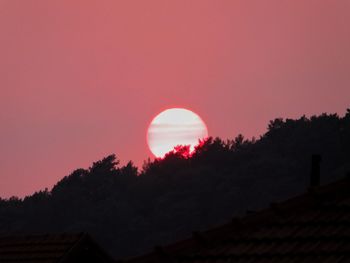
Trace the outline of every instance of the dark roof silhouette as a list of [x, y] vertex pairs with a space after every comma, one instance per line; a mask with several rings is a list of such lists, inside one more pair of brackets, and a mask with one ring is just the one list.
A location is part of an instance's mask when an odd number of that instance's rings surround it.
[[103, 251], [87, 234], [83, 233], [79, 234], [37, 235], [25, 236], [9, 236], [0, 238], [0, 263], [14, 263], [18, 262], [25, 263], [54, 263], [58, 262], [62, 263], [75, 262], [113, 262], [112, 258]]
[[270, 208], [254, 213], [250, 213], [243, 217], [235, 218], [229, 223], [201, 233], [197, 232], [193, 234], [192, 238], [164, 247], [155, 247], [153, 253], [125, 260], [129, 263], [171, 262], [192, 263], [215, 263], [236, 262], [240, 263], [305, 262], [339, 262], [343, 263], [350, 262], [350, 178], [348, 177], [330, 184], [312, 188], [305, 194], [281, 203], [271, 204]]

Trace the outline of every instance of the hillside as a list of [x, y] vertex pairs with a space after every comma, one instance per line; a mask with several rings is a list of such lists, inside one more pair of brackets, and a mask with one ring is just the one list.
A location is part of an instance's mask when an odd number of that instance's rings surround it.
[[187, 147], [179, 147], [163, 159], [146, 162], [140, 171], [130, 162], [124, 166], [120, 166], [114, 154], [94, 163], [87, 169], [77, 169], [57, 183], [51, 191], [40, 191], [22, 200], [14, 197], [7, 200], [0, 199], [0, 234], [56, 232], [88, 232], [94, 237], [117, 258], [135, 255], [146, 252], [154, 247], [187, 237], [194, 231], [202, 230], [226, 222], [236, 215], [268, 206], [270, 202], [282, 200], [305, 191], [309, 183], [310, 157], [314, 152], [322, 155], [322, 168], [321, 181], [324, 183], [335, 180], [350, 170], [350, 109], [343, 118], [333, 114], [325, 114], [308, 118], [304, 117], [294, 120], [275, 119], [269, 123], [267, 132], [258, 139], [246, 140], [241, 134], [232, 140], [224, 141], [218, 138], [210, 138], [199, 145], [194, 155], [189, 155]]

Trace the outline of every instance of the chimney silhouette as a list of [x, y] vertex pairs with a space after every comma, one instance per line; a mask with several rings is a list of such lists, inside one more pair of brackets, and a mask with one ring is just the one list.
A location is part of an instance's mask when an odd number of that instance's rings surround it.
[[320, 185], [320, 171], [321, 155], [317, 154], [313, 154], [312, 157], [311, 171], [310, 180], [310, 187], [316, 187]]

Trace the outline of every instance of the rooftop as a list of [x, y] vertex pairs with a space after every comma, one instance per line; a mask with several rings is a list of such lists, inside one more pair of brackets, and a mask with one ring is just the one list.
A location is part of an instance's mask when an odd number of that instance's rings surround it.
[[191, 238], [163, 247], [155, 247], [154, 251], [146, 255], [125, 260], [129, 263], [173, 262], [194, 263], [220, 263], [229, 262], [250, 263], [261, 262], [265, 263], [274, 262], [350, 262], [350, 177], [335, 182], [324, 186], [311, 187], [305, 194], [280, 203], [271, 204], [269, 208], [237, 218], [233, 218], [231, 222], [204, 232], [195, 232]]
[[82, 233], [78, 234], [58, 234], [36, 235], [0, 237], [0, 262], [5, 263], [9, 262], [14, 263], [18, 262], [25, 263], [31, 263], [78, 262], [89, 260], [87, 262], [112, 262], [112, 260], [86, 233]]

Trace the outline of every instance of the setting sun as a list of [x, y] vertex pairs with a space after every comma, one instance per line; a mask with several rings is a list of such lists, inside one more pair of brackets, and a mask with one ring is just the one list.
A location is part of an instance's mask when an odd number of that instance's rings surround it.
[[181, 145], [189, 145], [191, 153], [200, 140], [208, 137], [208, 130], [203, 120], [195, 113], [189, 110], [181, 108], [172, 108], [164, 111], [157, 115], [151, 122], [148, 128], [147, 139], [148, 145], [152, 153], [157, 157], [162, 157], [176, 146]]

